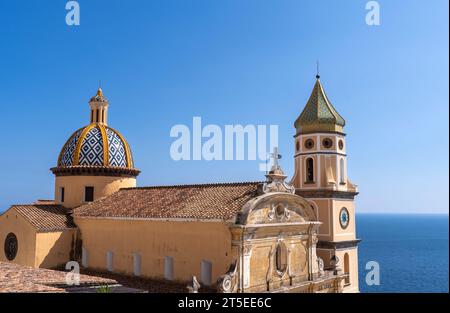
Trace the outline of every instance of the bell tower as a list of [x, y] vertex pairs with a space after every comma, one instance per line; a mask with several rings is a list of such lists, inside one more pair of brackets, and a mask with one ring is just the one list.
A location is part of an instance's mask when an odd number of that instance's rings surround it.
[[344, 129], [345, 121], [334, 108], [326, 95], [320, 80], [321, 76], [317, 75], [315, 85], [307, 103], [302, 112], [295, 122], [296, 135], [294, 136], [295, 154], [294, 158], [295, 166], [295, 172], [291, 183], [295, 186], [297, 194], [311, 201], [319, 220], [323, 223], [319, 228], [317, 248], [317, 255], [323, 259], [325, 268], [336, 268], [349, 275], [345, 281], [344, 292], [358, 292], [358, 262], [357, 245], [360, 240], [356, 239], [354, 197], [358, 194], [357, 187], [349, 179], [347, 175], [347, 160], [345, 136]]

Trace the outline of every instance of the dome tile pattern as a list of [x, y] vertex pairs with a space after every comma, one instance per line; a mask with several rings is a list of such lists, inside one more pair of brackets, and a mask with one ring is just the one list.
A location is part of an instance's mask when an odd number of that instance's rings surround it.
[[62, 150], [65, 152], [60, 154], [60, 159], [58, 163], [58, 166], [70, 166], [72, 165], [76, 147], [77, 142], [83, 130], [84, 129], [79, 129], [81, 130], [76, 131], [69, 139]]
[[79, 160], [78, 165], [96, 166], [103, 166], [104, 154], [102, 135], [99, 128], [95, 127], [88, 131], [85, 136], [83, 142], [81, 145], [81, 149], [79, 155]]
[[333, 106], [327, 96], [319, 79], [317, 79], [309, 99], [304, 109], [301, 114], [297, 119], [294, 124], [297, 130], [310, 131], [324, 131], [341, 130], [345, 125], [345, 121]]
[[109, 165], [112, 166], [122, 166], [126, 161], [126, 156], [125, 145], [122, 140], [118, 135], [116, 135], [118, 134], [109, 128], [107, 128], [106, 131], [109, 150]]
[[119, 132], [107, 126], [99, 124], [91, 124], [76, 131], [69, 139], [64, 146], [60, 154], [58, 161], [58, 167], [85, 166], [122, 167], [123, 168], [134, 168], [131, 152], [128, 144]]

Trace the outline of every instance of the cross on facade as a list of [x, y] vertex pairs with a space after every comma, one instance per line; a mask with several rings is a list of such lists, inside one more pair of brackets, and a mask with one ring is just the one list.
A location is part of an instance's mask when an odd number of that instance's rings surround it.
[[273, 166], [274, 168], [278, 168], [279, 167], [278, 160], [281, 159], [282, 156], [278, 153], [278, 147], [274, 147], [272, 153], [269, 153], [269, 157], [273, 159]]

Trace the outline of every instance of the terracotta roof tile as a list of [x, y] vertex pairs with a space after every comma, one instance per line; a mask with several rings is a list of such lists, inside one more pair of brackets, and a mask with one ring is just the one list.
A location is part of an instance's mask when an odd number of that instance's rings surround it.
[[72, 286], [66, 285], [66, 276], [67, 272], [37, 268], [33, 268], [11, 263], [0, 262], [0, 293], [9, 292], [49, 292], [53, 293], [58, 292], [68, 292], [72, 289], [91, 286], [114, 285], [118, 283], [115, 280], [87, 275], [80, 275], [80, 286]]
[[209, 220], [214, 219], [228, 220], [234, 218], [246, 202], [258, 194], [258, 187], [262, 182], [245, 182], [241, 183], [206, 184], [196, 185], [161, 186], [122, 189], [108, 197], [103, 198], [89, 204], [74, 209], [74, 216], [85, 217], [109, 217], [132, 218], [159, 218], [163, 219], [172, 218]]
[[28, 221], [39, 231], [49, 231], [62, 230], [76, 227], [76, 225], [74, 224], [71, 216], [67, 214], [67, 210], [63, 206], [52, 204], [33, 204], [31, 205], [13, 205], [10, 209], [14, 209], [24, 218]]

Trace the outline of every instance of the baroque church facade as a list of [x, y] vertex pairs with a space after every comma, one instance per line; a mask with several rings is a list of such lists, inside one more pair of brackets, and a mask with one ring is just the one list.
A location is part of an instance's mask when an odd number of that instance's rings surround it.
[[59, 268], [71, 260], [78, 261], [84, 268], [133, 276], [177, 282], [185, 284], [193, 280], [203, 286], [224, 292], [358, 292], [358, 263], [354, 197], [358, 189], [348, 178], [344, 127], [345, 122], [328, 99], [318, 76], [307, 104], [295, 122], [294, 153], [295, 170], [292, 179], [288, 181], [276, 158], [264, 181], [189, 185], [136, 187], [136, 178], [140, 172], [134, 165], [131, 149], [124, 137], [107, 123], [109, 103], [101, 89], [90, 100], [90, 124], [72, 133], [63, 147], [57, 161], [57, 166], [51, 169], [55, 177], [55, 200], [41, 200], [31, 204], [12, 206], [0, 216], [0, 241], [5, 245], [0, 254], [0, 262], [10, 262], [37, 268]]

